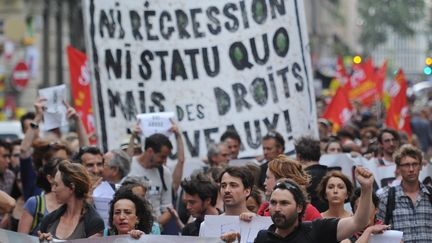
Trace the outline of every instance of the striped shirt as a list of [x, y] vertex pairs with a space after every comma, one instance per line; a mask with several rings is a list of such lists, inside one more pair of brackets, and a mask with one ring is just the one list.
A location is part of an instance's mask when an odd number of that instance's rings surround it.
[[[432, 242], [432, 205], [429, 199], [429, 190], [420, 182], [420, 188], [415, 203], [404, 193], [401, 185], [395, 186], [395, 209], [393, 212], [392, 218], [390, 222], [393, 230], [398, 230], [403, 232], [403, 243], [428, 243]], [[384, 221], [386, 213], [386, 207], [388, 195], [388, 187], [377, 196], [380, 198], [379, 209], [377, 216], [379, 220]]]

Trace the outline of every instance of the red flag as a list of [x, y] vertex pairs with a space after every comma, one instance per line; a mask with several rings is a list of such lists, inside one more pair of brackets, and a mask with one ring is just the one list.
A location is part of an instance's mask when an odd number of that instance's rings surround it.
[[338, 79], [341, 84], [346, 84], [349, 79], [349, 76], [346, 71], [345, 67], [343, 63], [343, 59], [342, 56], [338, 56], [336, 66], [336, 74], [335, 78]]
[[346, 93], [347, 93], [350, 100], [357, 100], [361, 102], [365, 106], [369, 106], [375, 101], [375, 97], [377, 92], [375, 78], [375, 72], [372, 60], [373, 59], [369, 58], [364, 63], [360, 64], [355, 64], [352, 66], [353, 70], [353, 74], [351, 76], [349, 80], [344, 87]]
[[339, 88], [336, 92], [335, 96], [332, 99], [322, 117], [332, 122], [333, 124], [333, 132], [336, 132], [342, 127], [350, 120], [352, 113], [352, 106], [343, 88]]
[[375, 75], [375, 79], [377, 92], [379, 99], [382, 99], [384, 94], [384, 83], [386, 75], [387, 67], [387, 59], [377, 71]]
[[410, 120], [409, 111], [406, 92], [407, 92], [407, 82], [404, 75], [402, 69], [399, 69], [394, 81], [393, 81], [389, 91], [391, 99], [391, 102], [387, 112], [387, 115], [385, 123], [387, 127], [392, 128], [398, 130], [402, 130], [406, 132], [410, 135], [412, 134], [410, 126]]
[[70, 72], [71, 88], [73, 101], [73, 105], [77, 112], [80, 116], [83, 122], [86, 129], [87, 133], [91, 133], [95, 131], [94, 120], [91, 97], [90, 83], [90, 79], [89, 70], [87, 66], [87, 58], [85, 54], [77, 50], [70, 46], [68, 46], [67, 49], [68, 59]]

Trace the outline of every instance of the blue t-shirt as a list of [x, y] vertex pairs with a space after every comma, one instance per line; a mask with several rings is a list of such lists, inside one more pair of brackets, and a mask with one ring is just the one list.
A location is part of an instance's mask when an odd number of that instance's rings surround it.
[[[34, 219], [36, 214], [37, 201], [36, 197], [38, 196], [31, 196], [26, 202], [24, 206], [24, 208], [29, 214], [33, 216], [33, 220]], [[44, 213], [42, 218], [39, 219], [39, 223], [38, 224], [29, 234], [37, 236], [37, 232], [39, 229], [40, 223], [45, 216], [49, 214], [46, 204], [45, 195], [40, 195], [40, 196], [43, 201], [44, 208], [43, 213]]]

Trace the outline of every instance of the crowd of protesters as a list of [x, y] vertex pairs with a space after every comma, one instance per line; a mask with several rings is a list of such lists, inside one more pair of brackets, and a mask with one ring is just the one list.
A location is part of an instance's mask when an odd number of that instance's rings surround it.
[[[403, 231], [403, 242], [432, 242], [432, 195], [430, 175], [420, 179], [420, 171], [428, 165], [431, 134], [409, 137], [398, 131], [382, 127], [369, 111], [353, 117], [351, 122], [336, 133], [332, 133], [332, 125], [328, 120], [318, 119], [319, 139], [308, 136], [297, 138], [294, 145], [295, 156], [285, 154], [285, 136], [277, 131], [271, 131], [262, 138], [262, 154], [253, 160], [260, 162], [241, 166], [230, 165], [231, 160], [242, 159], [242, 138], [233, 130], [227, 130], [221, 137], [219, 143], [210, 144], [204, 166], [187, 177], [183, 175], [185, 160], [183, 140], [179, 126], [173, 120], [171, 130], [175, 137], [177, 160], [173, 169], [167, 168], [167, 160], [174, 146], [168, 137], [159, 133], [146, 137], [141, 147], [137, 141], [141, 132], [139, 125], [134, 128], [129, 140], [121, 147], [104, 153], [99, 147], [89, 145], [89, 140], [81, 120], [73, 107], [67, 106], [67, 117], [74, 125], [74, 140], [62, 135], [58, 128], [44, 133], [38, 128], [43, 120], [46, 99], [40, 97], [34, 102], [35, 111], [28, 113], [21, 118], [24, 139], [16, 141], [0, 141], [0, 228], [37, 236], [41, 240], [67, 240], [127, 234], [134, 238], [139, 238], [144, 234], [169, 234], [189, 236], [199, 236], [201, 227], [205, 227], [205, 215], [235, 215], [245, 221], [251, 221], [255, 217], [271, 217], [273, 224], [266, 230], [259, 231], [254, 242], [368, 242], [370, 236], [391, 229]], [[323, 154], [336, 155], [345, 153], [354, 160], [362, 158], [353, 171], [353, 177], [336, 168], [330, 168], [320, 163]], [[394, 175], [383, 184], [368, 168], [372, 164], [381, 168], [394, 166]], [[98, 210], [98, 198], [100, 190], [112, 190], [108, 213]], [[239, 238], [239, 232], [229, 232], [220, 236], [225, 242], [232, 242]], [[430, 116], [424, 108], [419, 114], [419, 120]], [[413, 132], [418, 127], [421, 122], [413, 120]], [[429, 133], [431, 123], [427, 128], [420, 129], [420, 133]]]

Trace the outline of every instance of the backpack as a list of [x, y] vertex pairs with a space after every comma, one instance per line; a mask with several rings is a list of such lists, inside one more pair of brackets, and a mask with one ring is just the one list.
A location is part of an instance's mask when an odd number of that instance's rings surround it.
[[[386, 225], [390, 224], [390, 220], [391, 222], [393, 217], [393, 212], [395, 208], [395, 187], [389, 187], [388, 194], [386, 210], [384, 222], [385, 226]], [[430, 186], [426, 186], [427, 189], [429, 193], [428, 197], [431, 204], [432, 204], [432, 189]]]
[[163, 190], [166, 191], [167, 189], [167, 188], [164, 178], [164, 169], [162, 165], [157, 167], [161, 181], [163, 186]]
[[32, 232], [37, 228], [44, 217], [45, 215], [45, 202], [44, 198], [40, 195], [36, 195], [38, 196], [35, 196], [36, 200], [36, 206], [32, 224], [31, 227], [31, 232]]

